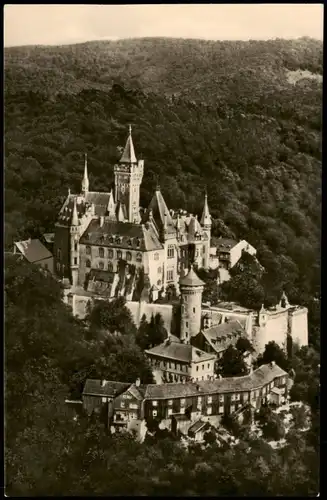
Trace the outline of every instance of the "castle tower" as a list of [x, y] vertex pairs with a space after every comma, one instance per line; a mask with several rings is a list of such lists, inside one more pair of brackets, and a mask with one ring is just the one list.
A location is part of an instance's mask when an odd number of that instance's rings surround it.
[[71, 282], [72, 286], [76, 286], [78, 283], [79, 259], [79, 221], [78, 217], [77, 208], [76, 197], [74, 197], [74, 201], [72, 218], [70, 228], [70, 262], [71, 278]]
[[209, 210], [207, 199], [207, 193], [205, 193], [205, 197], [204, 206], [202, 214], [201, 221], [200, 222], [208, 239], [207, 240], [205, 247], [205, 251], [203, 257], [203, 264], [204, 269], [208, 269], [209, 268], [210, 256], [211, 234], [211, 230], [212, 224], [211, 216]]
[[115, 201], [125, 206], [128, 221], [134, 223], [140, 223], [140, 215], [139, 211], [140, 205], [140, 186], [143, 178], [144, 162], [143, 160], [137, 160], [135, 153], [132, 137], [132, 130], [130, 125], [129, 128], [129, 134], [123, 153], [119, 162], [114, 168], [115, 182]]
[[188, 274], [180, 279], [179, 283], [181, 295], [181, 322], [180, 337], [182, 342], [189, 343], [191, 338], [199, 333], [201, 328], [201, 316], [202, 294], [204, 285], [203, 281], [199, 279], [192, 266], [191, 266]]
[[85, 154], [85, 159], [84, 174], [82, 182], [82, 193], [84, 196], [85, 197], [89, 190], [89, 181], [88, 177], [87, 160], [87, 154]]

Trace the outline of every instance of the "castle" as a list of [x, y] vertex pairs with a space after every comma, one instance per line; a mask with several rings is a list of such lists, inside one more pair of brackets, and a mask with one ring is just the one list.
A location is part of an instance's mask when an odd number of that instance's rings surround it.
[[54, 263], [56, 274], [61, 278], [69, 279], [71, 287], [81, 287], [92, 292], [96, 287], [105, 289], [107, 297], [122, 295], [131, 299], [136, 288], [146, 288], [155, 300], [159, 294], [164, 295], [168, 286], [173, 284], [178, 291], [179, 277], [188, 268], [190, 259], [205, 269], [209, 268], [210, 255], [211, 221], [206, 194], [201, 221], [184, 211], [169, 211], [158, 185], [147, 209], [140, 208], [140, 188], [144, 171], [144, 160], [137, 160], [130, 126], [127, 141], [120, 160], [114, 167], [115, 188], [108, 193], [89, 191], [89, 184], [87, 158], [85, 157], [84, 176], [81, 185], [81, 193], [75, 194], [69, 193], [60, 211], [55, 229], [54, 244]]

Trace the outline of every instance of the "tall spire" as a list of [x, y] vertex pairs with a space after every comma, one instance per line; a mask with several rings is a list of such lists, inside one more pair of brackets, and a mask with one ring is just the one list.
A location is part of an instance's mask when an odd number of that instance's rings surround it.
[[77, 208], [76, 201], [76, 195], [74, 198], [73, 212], [72, 216], [72, 220], [71, 225], [74, 226], [78, 226], [79, 221], [78, 218]]
[[87, 166], [87, 154], [85, 154], [85, 159], [84, 172], [84, 176], [82, 182], [82, 192], [85, 196], [88, 193], [89, 189], [88, 169]]
[[130, 124], [129, 127], [129, 134], [121, 159], [120, 158], [120, 163], [137, 163], [132, 137], [132, 128]]
[[205, 192], [205, 197], [204, 206], [201, 219], [201, 225], [204, 226], [211, 226], [212, 222], [211, 221], [211, 216], [209, 210], [207, 199], [207, 192]]

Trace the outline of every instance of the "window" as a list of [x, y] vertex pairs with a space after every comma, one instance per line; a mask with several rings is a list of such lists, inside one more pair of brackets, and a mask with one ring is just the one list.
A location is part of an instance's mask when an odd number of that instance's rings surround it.
[[235, 401], [235, 394], [232, 394], [231, 397], [231, 401]]
[[99, 269], [103, 270], [104, 268], [104, 264], [101, 260], [98, 264]]
[[185, 326], [188, 327], [188, 322], [186, 320]]
[[48, 270], [48, 264], [46, 263], [44, 263], [44, 269], [47, 270]]
[[196, 367], [196, 371], [200, 370], [199, 369], [198, 364]]
[[174, 258], [174, 246], [172, 245], [168, 245], [167, 256], [169, 258]]
[[107, 398], [106, 397], [102, 397], [102, 403], [106, 403], [107, 402]]
[[243, 399], [244, 403], [246, 401], [248, 401], [248, 393], [244, 393], [243, 395]]
[[204, 370], [204, 363], [202, 366], [202, 370]]
[[137, 261], [140, 262], [142, 261], [142, 254], [141, 253], [137, 253], [136, 258]]
[[180, 413], [183, 414], [185, 413], [185, 409], [183, 406], [180, 410]]
[[208, 404], [211, 404], [212, 402], [212, 396], [208, 396], [207, 399]]
[[235, 410], [235, 405], [231, 405], [230, 408], [230, 413], [233, 413]]
[[108, 262], [108, 271], [111, 272], [113, 271], [113, 266], [112, 262]]
[[235, 399], [236, 401], [240, 401], [240, 394], [236, 394], [235, 397]]
[[117, 259], [121, 259], [122, 257], [122, 253], [119, 249], [117, 252]]
[[153, 417], [156, 417], [157, 415], [157, 410], [153, 410], [152, 413]]
[[195, 307], [193, 307], [193, 313], [197, 312], [196, 311]]
[[159, 255], [160, 254], [156, 253], [154, 255], [154, 260], [159, 260]]
[[111, 249], [109, 249], [108, 254], [108, 258], [111, 259], [113, 258], [114, 254], [113, 250]]
[[205, 267], [205, 260], [203, 257], [202, 262], [202, 267]]
[[137, 413], [136, 412], [132, 412], [130, 415], [131, 419], [135, 419], [135, 421], [138, 417]]
[[223, 414], [224, 412], [224, 406], [220, 405], [218, 411], [219, 414]]
[[157, 283], [158, 286], [161, 286], [161, 280], [158, 280]]
[[204, 246], [203, 246], [203, 253], [204, 255], [206, 251], [206, 247]]
[[89, 268], [91, 267], [91, 262], [88, 258], [86, 261], [86, 267]]
[[168, 270], [167, 273], [167, 281], [172, 281], [173, 279], [173, 270]]
[[60, 272], [60, 263], [57, 262], [56, 267], [57, 267], [57, 271]]
[[203, 398], [199, 397], [197, 399], [197, 408], [200, 409], [202, 408], [202, 399]]
[[157, 406], [158, 404], [158, 402], [156, 401], [152, 401], [152, 405], [154, 406]]
[[224, 395], [220, 395], [219, 398], [219, 402], [224, 402]]
[[99, 252], [99, 256], [100, 258], [104, 258], [104, 248], [100, 247], [98, 251]]
[[131, 261], [132, 260], [132, 256], [131, 252], [126, 252], [126, 259], [127, 261]]
[[78, 244], [76, 241], [74, 244], [74, 250], [77, 251], [78, 249]]
[[168, 408], [168, 416], [171, 416], [173, 411], [171, 408]]
[[210, 363], [208, 363], [207, 366], [208, 369], [210, 369]]
[[74, 265], [77, 265], [77, 257], [74, 257]]
[[125, 408], [125, 401], [121, 401], [121, 406], [120, 404], [121, 408]]
[[159, 275], [160, 274], [162, 273], [162, 268], [160, 267], [159, 266], [157, 271]]
[[173, 402], [173, 400], [168, 400], [168, 405], [171, 406], [172, 406]]
[[209, 407], [207, 409], [207, 415], [211, 415], [212, 413], [212, 409], [213, 408]]
[[134, 403], [130, 403], [129, 407], [131, 408], [129, 409], [138, 409], [138, 405]]
[[180, 401], [181, 406], [185, 406], [185, 400], [183, 397]]

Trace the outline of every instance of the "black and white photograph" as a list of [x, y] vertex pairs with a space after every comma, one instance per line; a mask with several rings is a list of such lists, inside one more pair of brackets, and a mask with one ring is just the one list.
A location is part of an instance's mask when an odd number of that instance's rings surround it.
[[323, 4], [182, 4], [10, 4], [4, 5], [4, 493], [6, 497], [83, 496], [315, 497], [320, 495], [320, 374], [323, 38]]

